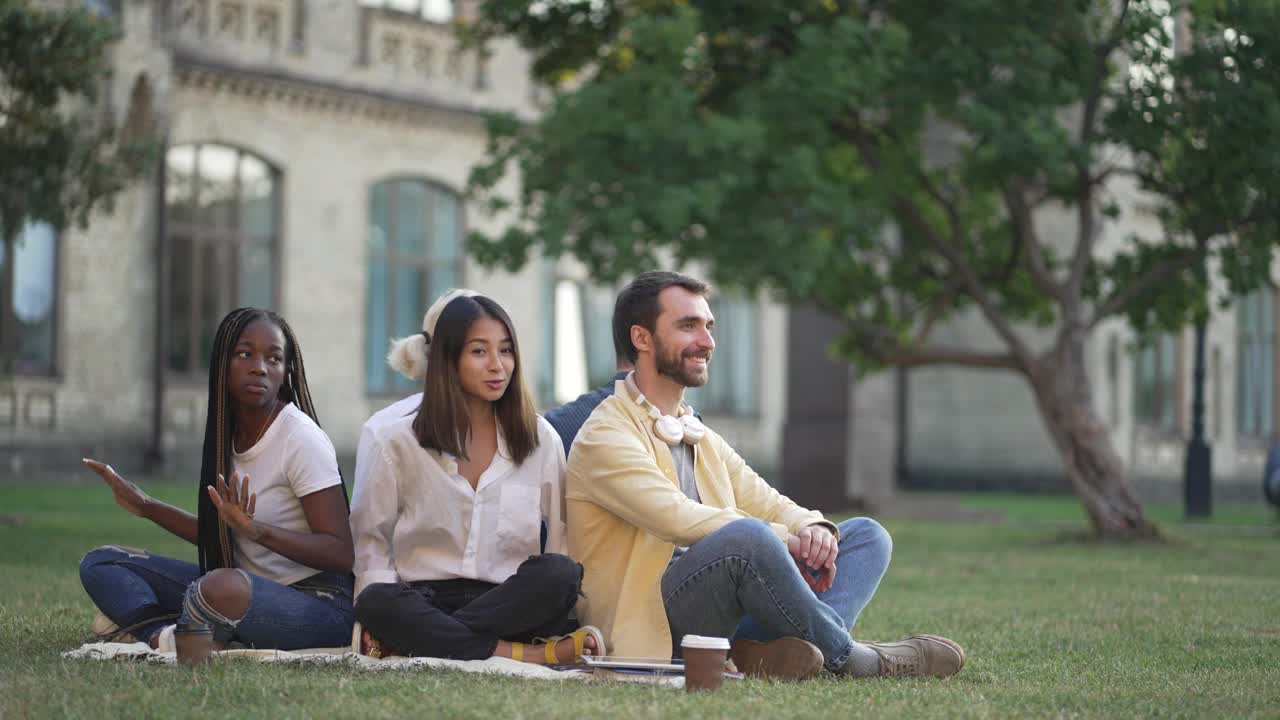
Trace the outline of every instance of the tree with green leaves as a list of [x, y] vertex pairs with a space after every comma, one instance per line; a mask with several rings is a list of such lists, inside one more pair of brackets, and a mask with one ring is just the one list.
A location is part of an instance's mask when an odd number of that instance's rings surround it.
[[79, 7], [71, 9], [48, 9], [28, 0], [0, 0], [0, 237], [7, 252], [27, 222], [45, 222], [60, 230], [73, 222], [86, 227], [92, 210], [110, 203], [113, 197], [152, 166], [158, 147], [147, 122], [134, 123], [130, 133], [118, 134], [99, 101], [110, 69], [108, 51], [116, 32], [110, 23]]
[[[771, 289], [787, 301], [814, 303], [843, 324], [837, 351], [861, 368], [951, 365], [1016, 372], [1027, 381], [1072, 487], [1099, 536], [1125, 538], [1156, 536], [1095, 407], [1084, 355], [1089, 334], [1108, 317], [1126, 316], [1139, 331], [1179, 327], [1204, 307], [1202, 260], [1212, 252], [1238, 293], [1257, 285], [1272, 256], [1277, 145], [1275, 47], [1276, 3], [1266, 0], [1170, 6], [1170, 2], [990, 0], [944, 3], [915, 0], [817, 0], [783, 3], [488, 0], [467, 32], [474, 39], [513, 35], [533, 54], [535, 74], [561, 91], [538, 121], [526, 124], [507, 114], [490, 120], [490, 159], [472, 173], [471, 190], [490, 212], [514, 211], [518, 221], [496, 236], [472, 235], [470, 249], [483, 262], [519, 267], [534, 251], [577, 256], [602, 280], [656, 265], [659, 257], [705, 262], [720, 284]], [[1155, 236], [1133, 235], [1104, 248], [1102, 235], [1124, 210], [1115, 189], [1126, 174], [1135, 177], [1168, 222]], [[933, 331], [962, 311], [976, 313], [999, 339], [996, 349], [943, 345]], [[1179, 28], [1234, 29], [1252, 43], [1203, 42], [1174, 53]], [[1215, 242], [1197, 247], [1189, 220], [1203, 211], [1216, 219], [1203, 228]], [[516, 198], [497, 194], [497, 183], [514, 170], [523, 183]], [[1069, 232], [1051, 232], [1041, 219], [1047, 211], [1071, 218]], [[1210, 213], [1201, 183], [1223, 195]], [[1218, 162], [1232, 178], [1217, 184]], [[1226, 159], [1244, 142], [1255, 149]], [[1171, 158], [1169, 148], [1196, 149]]]
[[[1172, 302], [1154, 306], [1153, 325], [1166, 329], [1179, 326], [1189, 309], [1195, 326], [1191, 418], [1184, 477], [1188, 515], [1208, 515], [1211, 505], [1211, 451], [1204, 432], [1205, 342], [1214, 298], [1209, 297], [1210, 258], [1216, 258], [1226, 289], [1218, 301], [1224, 309], [1235, 297], [1270, 281], [1270, 253], [1268, 249], [1280, 235], [1276, 221], [1280, 214], [1273, 189], [1280, 180], [1280, 157], [1275, 148], [1276, 121], [1280, 119], [1280, 86], [1273, 77], [1280, 47], [1272, 37], [1257, 43], [1248, 31], [1273, 28], [1278, 17], [1273, 4], [1248, 2], [1207, 4], [1177, 18], [1184, 21], [1174, 51], [1150, 42], [1131, 42], [1129, 52], [1132, 68], [1126, 83], [1127, 92], [1106, 120], [1110, 133], [1122, 140], [1132, 161], [1127, 170], [1155, 203], [1154, 211], [1167, 235], [1192, 244], [1196, 254], [1194, 284]], [[1211, 254], [1211, 244], [1229, 238], [1228, 244]]]

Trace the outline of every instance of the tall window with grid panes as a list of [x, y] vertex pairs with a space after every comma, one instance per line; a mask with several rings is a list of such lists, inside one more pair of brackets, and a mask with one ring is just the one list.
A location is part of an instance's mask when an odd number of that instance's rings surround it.
[[370, 190], [367, 271], [366, 331], [364, 359], [366, 389], [370, 395], [401, 395], [421, 389], [388, 368], [385, 359], [391, 340], [420, 332], [423, 313], [435, 299], [448, 290], [463, 285], [463, 207], [456, 193], [432, 182], [415, 178], [396, 178], [377, 183]]
[[222, 317], [233, 308], [244, 306], [275, 308], [278, 302], [279, 200], [280, 173], [261, 158], [243, 149], [214, 143], [176, 145], [167, 151], [165, 196], [168, 285], [166, 363], [169, 371], [195, 379], [206, 377], [213, 334]]

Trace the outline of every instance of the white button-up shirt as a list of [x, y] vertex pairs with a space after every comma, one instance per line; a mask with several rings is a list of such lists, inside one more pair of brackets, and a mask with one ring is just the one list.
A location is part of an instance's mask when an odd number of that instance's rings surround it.
[[530, 556], [538, 554], [542, 521], [548, 525], [546, 552], [565, 553], [564, 490], [565, 459], [562, 444], [549, 422], [537, 417], [538, 446], [518, 467], [512, 461], [500, 428], [498, 434], [498, 449], [489, 467], [481, 474], [475, 490], [459, 472], [454, 456], [422, 448], [413, 432], [411, 415], [367, 428], [373, 437], [362, 438], [361, 452], [368, 452], [370, 457], [357, 459], [368, 473], [356, 480], [350, 516], [355, 552], [356, 596], [369, 584], [462, 578], [502, 583]]

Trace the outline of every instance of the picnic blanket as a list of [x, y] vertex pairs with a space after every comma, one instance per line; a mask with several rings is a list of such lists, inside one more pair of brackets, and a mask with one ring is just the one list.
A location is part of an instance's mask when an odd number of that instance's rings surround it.
[[[618, 673], [572, 669], [558, 670], [499, 657], [467, 661], [422, 657], [393, 657], [377, 659], [351, 652], [348, 647], [287, 651], [279, 650], [235, 649], [213, 652], [213, 658], [238, 658], [255, 659], [260, 662], [305, 665], [339, 665], [365, 671], [404, 670], [447, 670], [495, 674], [542, 680], [575, 681], [610, 680], [648, 683], [683, 687], [684, 678], [680, 676], [628, 675]], [[62, 653], [63, 658], [97, 660], [133, 660], [163, 664], [176, 664], [176, 653], [154, 650], [145, 643], [120, 643], [99, 642], [85, 644], [78, 648]]]

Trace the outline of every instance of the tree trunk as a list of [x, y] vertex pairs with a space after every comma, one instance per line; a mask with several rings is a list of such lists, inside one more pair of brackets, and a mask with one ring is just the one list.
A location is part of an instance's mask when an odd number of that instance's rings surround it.
[[1041, 359], [1027, 374], [1045, 425], [1061, 456], [1073, 490], [1083, 505], [1095, 535], [1106, 540], [1156, 539], [1160, 537], [1158, 528], [1147, 519], [1142, 505], [1125, 475], [1121, 461], [1113, 446], [1105, 424], [1094, 409], [1091, 384], [1085, 368], [1082, 342], [1068, 342]]

